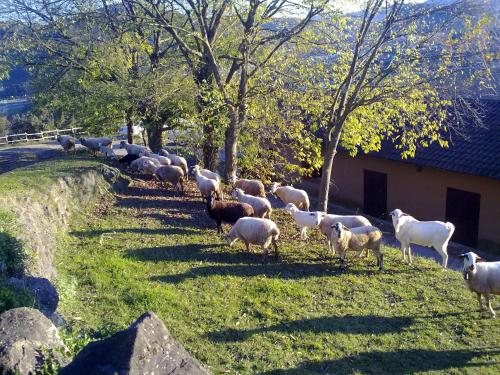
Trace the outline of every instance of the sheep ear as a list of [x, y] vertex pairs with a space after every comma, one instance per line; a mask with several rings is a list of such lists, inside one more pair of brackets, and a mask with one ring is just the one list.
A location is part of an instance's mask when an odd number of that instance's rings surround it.
[[467, 256], [467, 254], [465, 253], [463, 253], [457, 256], [460, 258], [466, 258]]
[[483, 258], [479, 256], [476, 256], [476, 262], [485, 262], [487, 261]]

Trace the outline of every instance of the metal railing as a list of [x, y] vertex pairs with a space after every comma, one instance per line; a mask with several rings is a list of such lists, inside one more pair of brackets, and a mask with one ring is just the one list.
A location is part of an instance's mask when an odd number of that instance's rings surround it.
[[48, 140], [56, 140], [58, 135], [76, 135], [84, 133], [81, 127], [74, 127], [76, 128], [63, 129], [59, 129], [44, 131], [37, 133], [29, 133], [11, 134], [6, 136], [0, 137], [0, 145], [12, 144], [22, 142], [28, 143], [28, 142]]

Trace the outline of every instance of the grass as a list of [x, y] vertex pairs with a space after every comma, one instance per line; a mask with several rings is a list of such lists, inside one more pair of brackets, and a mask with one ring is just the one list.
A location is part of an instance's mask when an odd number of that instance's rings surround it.
[[[214, 224], [206, 217], [203, 204], [190, 183], [186, 197], [179, 198], [170, 190], [160, 190], [154, 183], [137, 182], [124, 193], [111, 200], [105, 197], [92, 212], [85, 212], [73, 221], [70, 232], [61, 238], [58, 258], [60, 310], [78, 331], [120, 329], [127, 326], [146, 310], [152, 310], [161, 317], [173, 335], [197, 358], [217, 374], [429, 373], [485, 373], [496, 374], [500, 372], [500, 321], [480, 317], [474, 296], [465, 289], [460, 273], [450, 270], [442, 271], [434, 261], [417, 257], [412, 267], [402, 263], [400, 251], [384, 247], [385, 271], [377, 272], [374, 257], [363, 259], [348, 258], [348, 272], [339, 273], [337, 260], [326, 257], [324, 244], [318, 234], [313, 232], [308, 242], [300, 241], [297, 230], [282, 210], [275, 210], [273, 216], [281, 230], [280, 259], [263, 264], [260, 252], [245, 254], [241, 242], [230, 249], [223, 238], [217, 235]], [[498, 302], [494, 299], [494, 307], [498, 310]]]

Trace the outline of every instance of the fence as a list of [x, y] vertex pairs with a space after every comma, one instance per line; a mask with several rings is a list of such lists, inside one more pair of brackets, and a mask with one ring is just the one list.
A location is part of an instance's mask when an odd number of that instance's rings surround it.
[[52, 139], [56, 140], [58, 135], [78, 135], [83, 133], [81, 127], [75, 127], [77, 128], [63, 129], [59, 129], [44, 131], [37, 133], [31, 133], [11, 134], [6, 136], [0, 137], [0, 145], [12, 144], [22, 142], [28, 143], [28, 142], [48, 140]]

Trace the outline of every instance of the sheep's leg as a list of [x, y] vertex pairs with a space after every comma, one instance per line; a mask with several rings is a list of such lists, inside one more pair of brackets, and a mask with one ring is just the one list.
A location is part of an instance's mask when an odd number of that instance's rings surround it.
[[490, 317], [492, 318], [495, 318], [496, 315], [492, 307], [491, 302], [489, 297], [489, 293], [484, 293], [485, 298], [487, 307], [488, 307], [490, 313]]
[[216, 220], [217, 228], [217, 232], [219, 235], [222, 231], [221, 222], [219, 219], [217, 222]]
[[411, 247], [409, 243], [407, 246], [408, 257], [409, 259], [409, 264], [412, 264], [412, 260]]
[[403, 257], [403, 262], [406, 262], [406, 248], [405, 244], [401, 243], [401, 250]]
[[345, 271], [345, 262], [346, 252], [341, 250], [339, 251], [340, 259], [340, 271]]
[[246, 249], [246, 252], [249, 253], [250, 253], [249, 241], [248, 243], [248, 241], [244, 241]]
[[302, 227], [300, 231], [300, 236], [301, 240], [303, 240], [307, 239], [307, 229], [306, 227]]
[[481, 297], [481, 293], [476, 293], [477, 299], [479, 304], [480, 310], [480, 311], [484, 311], [484, 308]]
[[263, 246], [263, 262], [266, 262], [268, 258], [268, 249]]
[[445, 245], [443, 245], [443, 246], [439, 248], [435, 248], [435, 250], [439, 253], [442, 258], [442, 266], [444, 270], [447, 266], [448, 256], [447, 251]]
[[278, 247], [277, 244], [276, 239], [273, 238], [272, 240], [272, 244], [273, 244], [275, 251], [275, 255], [277, 259], [279, 255], [278, 251]]

